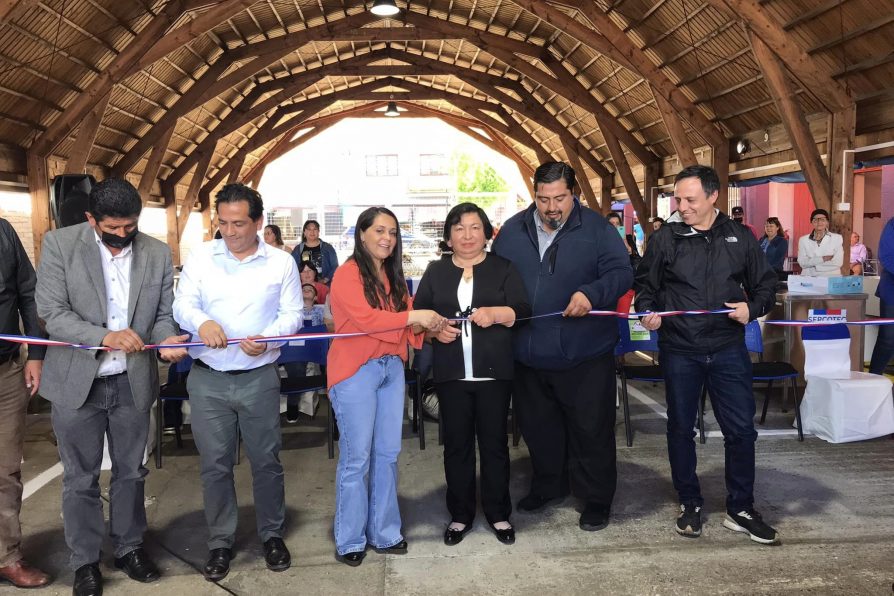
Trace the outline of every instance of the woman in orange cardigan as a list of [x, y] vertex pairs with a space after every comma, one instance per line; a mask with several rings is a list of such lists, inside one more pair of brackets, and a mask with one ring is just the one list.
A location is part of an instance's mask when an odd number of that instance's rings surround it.
[[328, 357], [329, 396], [339, 423], [341, 434], [336, 480], [336, 509], [334, 527], [337, 559], [353, 567], [361, 564], [368, 543], [381, 553], [405, 554], [408, 546], [402, 535], [397, 496], [397, 460], [400, 449], [405, 387], [404, 364], [407, 358], [407, 346], [421, 347], [425, 330], [439, 332], [446, 324], [446, 319], [432, 310], [413, 310], [402, 269], [400, 228], [393, 213], [386, 208], [372, 207], [360, 214], [356, 225], [354, 252], [347, 262], [336, 270], [331, 286], [330, 303], [336, 332], [368, 334], [333, 340]]

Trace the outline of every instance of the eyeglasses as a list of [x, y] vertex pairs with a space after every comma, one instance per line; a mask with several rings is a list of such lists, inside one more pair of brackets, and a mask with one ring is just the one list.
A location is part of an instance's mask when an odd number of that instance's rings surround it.
[[827, 221], [829, 220], [825, 217], [815, 217], [810, 221], [815, 222], [822, 222]]

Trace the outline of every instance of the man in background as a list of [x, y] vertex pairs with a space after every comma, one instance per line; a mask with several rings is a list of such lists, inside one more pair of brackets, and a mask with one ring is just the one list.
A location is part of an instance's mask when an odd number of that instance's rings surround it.
[[[31, 566], [22, 558], [20, 513], [22, 501], [21, 463], [23, 452], [27, 406], [30, 398], [39, 390], [45, 346], [30, 346], [27, 352], [27, 360], [23, 360], [20, 344], [0, 340], [0, 577], [19, 588], [34, 588], [50, 583], [50, 576]], [[25, 336], [44, 337], [39, 323], [34, 296], [36, 277], [33, 267], [16, 232], [7, 220], [0, 218], [0, 334], [17, 335], [21, 333], [19, 318], [24, 324]]]

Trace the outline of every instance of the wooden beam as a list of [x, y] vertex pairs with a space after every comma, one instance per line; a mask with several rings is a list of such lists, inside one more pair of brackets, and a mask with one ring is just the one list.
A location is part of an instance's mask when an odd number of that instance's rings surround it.
[[708, 0], [713, 6], [730, 11], [747, 25], [750, 37], [758, 36], [766, 46], [775, 53], [801, 86], [810, 93], [832, 113], [845, 108], [855, 102], [851, 92], [832, 77], [819, 63], [800, 47], [791, 34], [784, 30], [780, 22], [772, 19], [756, 0]]
[[111, 94], [107, 93], [90, 110], [81, 122], [76, 140], [71, 154], [66, 163], [65, 169], [66, 173], [82, 174], [86, 172], [86, 167], [92, 147]]
[[652, 86], [655, 92], [662, 95], [675, 109], [710, 145], [719, 142], [724, 137], [717, 125], [711, 122], [657, 66], [607, 15], [593, 3], [585, 2], [581, 4], [580, 9], [596, 28], [598, 33], [555, 8], [550, 6], [543, 0], [511, 0], [519, 5], [598, 52], [605, 53], [621, 65], [632, 69]]
[[684, 168], [690, 165], [695, 165], [698, 163], [692, 146], [689, 141], [682, 123], [673, 107], [663, 96], [652, 88], [657, 107], [661, 115], [664, 124], [676, 152], [680, 167]]
[[174, 130], [172, 125], [166, 132], [157, 142], [154, 146], [141, 177], [138, 189], [144, 206], [149, 199], [153, 185], [158, 176], [159, 170]]
[[[199, 78], [162, 116], [152, 127], [114, 166], [113, 173], [120, 176], [128, 172], [155, 143], [168, 127], [175, 125], [178, 119], [215, 97], [241, 83], [256, 73], [299, 47], [317, 39], [324, 33], [349, 27], [353, 27], [368, 21], [368, 17], [359, 17], [355, 15], [331, 24], [310, 28], [287, 35], [296, 45], [279, 49], [280, 54], [264, 54], [245, 65], [241, 65], [231, 72], [224, 74], [234, 63], [252, 56], [244, 47], [226, 51]], [[251, 99], [246, 107], [256, 100], [266, 91], [282, 90], [284, 83], [275, 81], [257, 86], [261, 88], [242, 99], [238, 106]], [[338, 63], [296, 74], [294, 78], [306, 76], [309, 84], [318, 80], [312, 78], [311, 72], [323, 73], [334, 70], [338, 67]]]
[[130, 74], [147, 67], [173, 51], [184, 46], [259, 1], [260, 0], [226, 0], [220, 2], [186, 24], [166, 34], [155, 42], [140, 58], [132, 69]]
[[203, 155], [197, 164], [185, 196], [180, 205], [177, 221], [177, 232], [178, 242], [182, 239], [183, 233], [187, 224], [189, 216], [192, 211], [198, 197], [199, 191], [202, 187], [209, 166], [214, 153], [213, 149]]
[[[832, 204], [830, 229], [844, 237], [845, 251], [842, 269], [842, 275], [848, 275], [850, 267], [849, 261], [850, 235], [853, 231], [853, 167], [854, 153], [845, 151], [855, 148], [856, 105], [854, 104], [849, 108], [830, 114], [827, 146], [832, 198]], [[849, 204], [849, 210], [841, 211], [838, 206], [844, 203]]]
[[37, 5], [39, 0], [0, 0], [0, 24], [5, 22], [14, 20], [23, 14], [29, 9]]
[[606, 216], [611, 209], [612, 201], [613, 175], [609, 174], [600, 178], [600, 184], [601, 188], [600, 201], [601, 213]]
[[231, 167], [230, 173], [227, 179], [227, 184], [235, 183], [240, 181], [240, 174], [245, 162], [245, 156], [244, 154], [237, 157]]
[[830, 181], [803, 112], [798, 104], [794, 89], [788, 79], [778, 58], [761, 38], [749, 30], [749, 36], [755, 58], [762, 71], [769, 90], [792, 144], [817, 208], [823, 208], [830, 212], [832, 208], [832, 198]]
[[730, 151], [729, 142], [725, 142], [712, 147], [712, 152], [713, 166], [718, 175], [719, 183], [718, 198], [715, 203], [715, 207], [728, 214], [729, 174], [730, 163], [729, 159]]
[[643, 222], [648, 220], [648, 212], [641, 193], [618, 140], [609, 133], [604, 135], [606, 143], [615, 165], [615, 173], [620, 177], [629, 199], [634, 208], [640, 221]]
[[172, 260], [175, 267], [181, 265], [180, 248], [178, 226], [177, 206], [175, 186], [162, 180], [161, 186], [162, 194], [164, 198], [166, 212], [167, 232], [167, 244], [170, 248], [172, 252]]
[[128, 75], [131, 69], [138, 61], [157, 41], [168, 27], [178, 18], [182, 11], [182, 0], [171, 0], [112, 61], [93, 81], [35, 141], [30, 150], [39, 155], [46, 157], [55, 149], [60, 142], [67, 138], [75, 126], [79, 123], [98, 101], [111, 91], [112, 87]]
[[31, 217], [35, 266], [39, 261], [43, 236], [50, 230], [49, 189], [49, 178], [46, 158], [42, 156], [29, 151], [26, 158], [28, 186], [31, 199], [32, 212]]
[[653, 197], [657, 195], [659, 174], [658, 164], [651, 164], [644, 167], [643, 191], [645, 218], [638, 216], [640, 225], [647, 239], [651, 235], [653, 231], [649, 221], [657, 212], [653, 208]]
[[599, 202], [588, 179], [582, 162], [573, 147], [568, 143], [563, 140], [562, 144], [568, 160], [575, 171], [576, 175], [576, 180], [580, 188], [580, 193], [583, 197], [586, 204], [595, 211], [600, 212], [601, 210]]

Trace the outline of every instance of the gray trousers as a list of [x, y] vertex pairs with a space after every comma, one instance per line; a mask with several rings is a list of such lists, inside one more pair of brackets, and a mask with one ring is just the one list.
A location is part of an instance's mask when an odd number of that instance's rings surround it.
[[238, 511], [233, 472], [239, 430], [252, 471], [254, 500], [258, 533], [262, 542], [283, 535], [285, 517], [283, 469], [279, 457], [281, 438], [279, 411], [280, 380], [275, 365], [271, 364], [237, 375], [228, 374], [193, 366], [187, 380], [191, 409], [192, 431], [199, 452], [206, 520], [209, 527], [208, 549], [232, 548], [237, 525]]
[[104, 439], [107, 435], [112, 464], [109, 513], [109, 532], [114, 548], [114, 557], [121, 557], [141, 546], [147, 524], [144, 503], [144, 479], [148, 472], [143, 463], [149, 425], [149, 412], [136, 409], [126, 373], [94, 381], [86, 401], [80, 408], [72, 409], [54, 403], [52, 407], [52, 421], [64, 470], [62, 507], [66, 542], [71, 552], [70, 567], [74, 569], [100, 560], [105, 529], [99, 483]]

